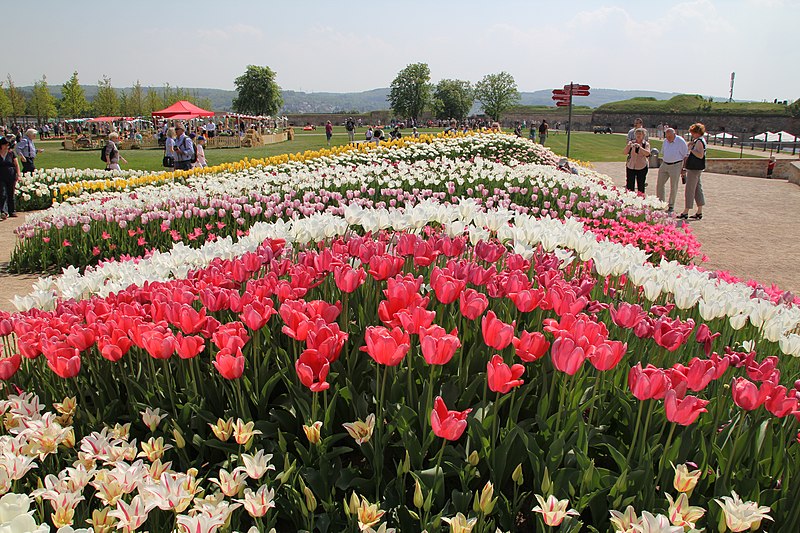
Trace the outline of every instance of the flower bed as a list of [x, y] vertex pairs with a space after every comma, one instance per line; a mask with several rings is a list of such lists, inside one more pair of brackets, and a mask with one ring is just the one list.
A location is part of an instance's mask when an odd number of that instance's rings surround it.
[[[544, 166], [457, 156], [387, 162], [365, 152], [340, 175], [329, 161], [299, 165], [274, 184], [301, 184], [316, 176], [318, 188], [293, 197], [276, 185], [283, 210], [248, 225], [241, 235], [189, 245], [180, 240], [167, 251], [70, 270], [57, 278], [42, 280], [33, 294], [17, 303], [28, 311], [0, 318], [5, 353], [0, 369], [9, 396], [0, 405], [7, 433], [0, 437], [0, 489], [30, 494], [44, 503], [32, 523], [79, 526], [89, 519], [95, 530], [204, 531], [229, 530], [282, 531], [530, 531], [559, 525], [566, 531], [795, 530], [798, 526], [798, 371], [800, 311], [791, 298], [657, 256], [676, 252], [696, 256], [695, 240], [669, 226], [642, 201], [606, 188], [594, 173], [575, 177]], [[384, 183], [335, 190], [326, 182], [365, 175], [360, 167], [382, 166]], [[564, 205], [535, 205], [543, 194], [564, 195]], [[27, 496], [12, 496], [18, 510], [29, 505]], [[532, 175], [551, 182], [519, 183]], [[567, 210], [584, 217], [560, 219]], [[143, 227], [147, 240], [159, 231]]]
[[[488, 208], [501, 207], [539, 216], [566, 217], [582, 215], [591, 217], [624, 216], [665, 222], [663, 215], [651, 214], [646, 208], [660, 205], [657, 200], [646, 200], [608, 186], [599, 174], [587, 170], [577, 176], [556, 169], [552, 153], [525, 141], [505, 136], [493, 135], [477, 138], [440, 138], [427, 143], [406, 143], [367, 152], [347, 152], [335, 157], [319, 158], [273, 166], [255, 166], [235, 172], [207, 174], [165, 187], [144, 187], [130, 193], [89, 195], [75, 198], [56, 208], [31, 217], [16, 230], [21, 239], [12, 255], [11, 266], [18, 271], [40, 271], [72, 265], [90, 265], [106, 259], [127, 256], [141, 256], [149, 250], [169, 250], [175, 242], [200, 243], [229, 235], [239, 236], [255, 222], [304, 215], [320, 211], [338, 212], [351, 201], [370, 206], [400, 206], [433, 196], [447, 202], [473, 196]], [[693, 254], [680, 242], [669, 258], [687, 261]]]

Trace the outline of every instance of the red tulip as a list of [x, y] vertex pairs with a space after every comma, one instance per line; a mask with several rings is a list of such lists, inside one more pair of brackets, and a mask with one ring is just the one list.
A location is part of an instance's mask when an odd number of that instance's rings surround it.
[[404, 263], [404, 258], [395, 256], [386, 254], [388, 255], [378, 255], [372, 256], [369, 260], [369, 268], [368, 272], [375, 280], [380, 281], [394, 277], [401, 271]]
[[472, 409], [468, 409], [460, 412], [448, 410], [442, 398], [438, 395], [434, 402], [434, 407], [431, 413], [431, 426], [434, 433], [438, 437], [453, 441], [458, 440], [463, 434], [467, 426], [466, 418]]
[[505, 394], [515, 387], [522, 385], [524, 381], [519, 379], [524, 372], [524, 367], [520, 364], [515, 364], [510, 367], [504, 363], [503, 359], [500, 355], [495, 354], [487, 365], [487, 377], [489, 389], [498, 393]]
[[95, 334], [91, 329], [81, 325], [76, 324], [70, 328], [69, 334], [67, 336], [67, 343], [79, 351], [84, 351], [94, 345], [95, 341]]
[[60, 355], [51, 356], [46, 358], [48, 365], [54, 373], [63, 378], [72, 378], [78, 374], [81, 366], [81, 358], [77, 349], [73, 348], [62, 351]]
[[685, 426], [690, 425], [696, 421], [700, 414], [708, 410], [704, 408], [709, 402], [693, 396], [689, 396], [679, 399], [675, 390], [670, 388], [665, 395], [665, 406], [666, 416], [669, 421]]
[[222, 325], [216, 330], [212, 336], [212, 340], [219, 350], [226, 347], [233, 349], [237, 348], [242, 349], [250, 339], [245, 327], [241, 322], [231, 322]]
[[775, 416], [781, 418], [798, 411], [798, 401], [796, 396], [787, 396], [787, 389], [779, 384], [773, 390], [770, 395], [764, 403], [767, 410]]
[[185, 336], [179, 332], [176, 336], [176, 352], [181, 359], [190, 359], [195, 357], [205, 348], [205, 342], [203, 338], [198, 336], [191, 336], [189, 335]]
[[421, 349], [423, 356], [428, 364], [443, 365], [451, 360], [455, 352], [461, 345], [460, 341], [457, 335], [457, 329], [455, 329], [448, 334], [445, 329], [437, 325], [433, 325], [427, 328], [421, 328], [419, 331]]
[[633, 330], [635, 335], [639, 338], [649, 338], [653, 336], [654, 331], [655, 327], [655, 323], [653, 319], [645, 315], [640, 322], [635, 326]]
[[213, 364], [223, 378], [230, 380], [241, 378], [244, 368], [245, 360], [239, 347], [226, 347], [219, 350], [215, 357]]
[[628, 329], [633, 329], [641, 322], [643, 318], [647, 316], [646, 312], [638, 305], [621, 302], [616, 309], [612, 306], [608, 308], [613, 321], [617, 326]]
[[366, 273], [363, 268], [354, 269], [349, 265], [342, 265], [334, 268], [334, 278], [336, 286], [344, 293], [352, 293], [366, 280]]
[[420, 330], [431, 326], [436, 315], [435, 311], [429, 311], [421, 306], [414, 306], [398, 311], [395, 315], [404, 329], [411, 334], [419, 334]]
[[466, 287], [466, 281], [458, 279], [436, 267], [434, 267], [430, 280], [433, 289], [438, 300], [443, 304], [449, 304], [453, 302], [457, 299]]
[[543, 289], [531, 289], [510, 293], [508, 296], [513, 302], [517, 309], [521, 312], [530, 312], [538, 308], [544, 298], [545, 294]]
[[405, 332], [398, 327], [393, 328], [391, 331], [382, 326], [374, 326], [366, 328], [365, 335], [365, 341], [366, 345], [360, 348], [361, 351], [366, 351], [377, 363], [389, 366], [397, 366], [404, 358], [410, 347], [410, 341], [409, 334]]
[[778, 363], [779, 361], [777, 356], [771, 356], [765, 358], [761, 363], [757, 363], [753, 360], [749, 361], [746, 366], [746, 370], [748, 375], [752, 380], [760, 382], [769, 380], [775, 382], [776, 382], [775, 377], [779, 377]]
[[738, 377], [733, 380], [731, 388], [733, 399], [736, 404], [743, 409], [750, 411], [754, 410], [761, 406], [774, 389], [773, 383], [767, 382], [762, 383], [760, 388], [752, 382], [742, 377]]
[[718, 332], [712, 334], [710, 328], [705, 324], [701, 324], [696, 331], [695, 336], [697, 342], [704, 345], [704, 349], [706, 357], [710, 356], [714, 339], [715, 339], [722, 334]]
[[711, 360], [702, 360], [698, 358], [692, 358], [686, 372], [687, 385], [689, 389], [698, 392], [704, 390], [709, 383], [714, 379], [716, 374], [715, 363]]
[[291, 300], [285, 300], [281, 305], [279, 309], [279, 313], [285, 324], [282, 328], [282, 332], [293, 339], [300, 341], [305, 341], [309, 330], [312, 325], [310, 318], [305, 314], [305, 310], [302, 302]]
[[479, 241], [474, 248], [476, 255], [488, 263], [497, 263], [506, 251], [505, 247], [501, 244], [486, 242], [488, 241]]
[[581, 367], [586, 357], [584, 349], [576, 345], [575, 341], [571, 337], [565, 336], [560, 336], [556, 338], [551, 347], [551, 358], [557, 370], [567, 373], [569, 375], [574, 375]]
[[439, 252], [428, 242], [421, 239], [416, 242], [414, 249], [414, 257], [413, 262], [416, 267], [427, 267], [434, 263], [439, 254]]
[[313, 301], [304, 302], [304, 308], [306, 313], [311, 320], [316, 320], [317, 318], [321, 318], [327, 322], [331, 323], [336, 321], [341, 312], [342, 306], [340, 300], [333, 304], [331, 304], [324, 300], [311, 300]]
[[459, 299], [459, 306], [461, 314], [465, 317], [471, 320], [475, 320], [480, 316], [481, 316], [488, 306], [488, 298], [483, 294], [471, 288], [469, 288], [460, 294]]
[[157, 328], [153, 328], [142, 333], [142, 338], [143, 346], [150, 356], [157, 359], [169, 359], [175, 351], [175, 338], [171, 332], [166, 332], [162, 331]]
[[100, 336], [97, 341], [98, 348], [102, 357], [112, 362], [117, 362], [127, 353], [132, 345], [132, 341], [120, 330], [115, 328], [111, 330], [111, 336]]
[[488, 346], [498, 350], [502, 350], [510, 344], [514, 336], [515, 321], [509, 324], [503, 322], [498, 319], [494, 312], [489, 311], [482, 319], [481, 327], [484, 341]]
[[330, 368], [330, 364], [328, 360], [313, 349], [306, 349], [300, 356], [296, 362], [295, 366], [297, 374], [302, 384], [309, 388], [313, 392], [319, 392], [327, 389], [331, 386], [326, 380]]
[[522, 331], [521, 335], [512, 339], [512, 343], [515, 349], [516, 354], [523, 362], [533, 362], [544, 356], [550, 346], [550, 342], [546, 338], [542, 332], [534, 332]]
[[8, 380], [14, 375], [21, 365], [21, 357], [19, 353], [16, 353], [11, 356], [0, 359], [0, 380]]
[[258, 300], [254, 300], [244, 306], [239, 316], [242, 322], [250, 329], [254, 331], [261, 329], [268, 321], [271, 316], [276, 313], [272, 299], [267, 298], [264, 302]]
[[563, 283], [551, 287], [546, 294], [546, 298], [549, 303], [551, 308], [555, 311], [557, 315], [561, 316], [565, 314], [573, 314], [580, 313], [588, 304], [588, 299], [584, 296], [579, 296], [570, 285]]
[[597, 345], [595, 350], [590, 353], [589, 359], [590, 363], [598, 370], [605, 371], [612, 369], [617, 366], [626, 352], [628, 344], [613, 340]]
[[653, 338], [658, 345], [663, 347], [670, 351], [675, 351], [686, 342], [694, 326], [694, 322], [691, 318], [685, 322], [681, 322], [680, 319], [671, 320], [665, 316], [656, 320]]
[[200, 332], [205, 326], [207, 318], [205, 307], [201, 307], [199, 311], [194, 309], [191, 305], [175, 305], [172, 309], [168, 319], [174, 324], [176, 324], [183, 333], [188, 335]]
[[337, 360], [345, 343], [348, 338], [348, 334], [341, 331], [337, 323], [328, 324], [322, 318], [317, 318], [311, 329], [309, 329], [306, 341], [308, 348], [317, 350], [320, 355], [326, 358], [329, 362], [333, 362]]
[[663, 398], [670, 387], [670, 382], [664, 370], [650, 365], [643, 369], [640, 363], [630, 369], [628, 380], [629, 389], [636, 398], [641, 401], [652, 399], [659, 400]]

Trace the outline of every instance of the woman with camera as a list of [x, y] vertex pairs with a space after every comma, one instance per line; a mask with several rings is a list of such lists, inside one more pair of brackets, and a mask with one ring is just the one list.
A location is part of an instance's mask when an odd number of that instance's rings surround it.
[[648, 170], [648, 160], [650, 153], [650, 145], [646, 137], [646, 129], [639, 127], [634, 130], [634, 138], [627, 143], [624, 153], [628, 156], [626, 164], [626, 190], [633, 191], [638, 190], [640, 194], [645, 194], [646, 177]]

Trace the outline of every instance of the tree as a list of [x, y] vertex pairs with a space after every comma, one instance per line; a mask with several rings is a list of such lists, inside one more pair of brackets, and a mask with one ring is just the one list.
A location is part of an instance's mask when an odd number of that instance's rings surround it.
[[500, 73], [487, 75], [479, 82], [475, 85], [475, 98], [482, 103], [484, 111], [488, 115], [494, 120], [499, 121], [501, 115], [519, 101], [520, 97], [515, 80], [508, 72], [501, 72]]
[[233, 101], [233, 108], [235, 112], [256, 115], [276, 115], [281, 108], [283, 104], [280, 88], [275, 80], [276, 73], [267, 66], [248, 65], [245, 73], [234, 80], [237, 94]]
[[144, 106], [144, 115], [148, 115], [152, 114], [152, 112], [161, 110], [165, 107], [163, 99], [156, 89], [149, 88], [146, 94]]
[[110, 78], [103, 75], [103, 79], [98, 81], [98, 91], [93, 103], [94, 113], [99, 116], [114, 116], [118, 112], [119, 106], [119, 99], [116, 90], [112, 87]]
[[32, 93], [28, 106], [31, 114], [37, 117], [37, 124], [41, 122], [57, 115], [57, 112], [55, 104], [56, 100], [50, 92], [47, 83], [46, 77], [44, 74], [41, 80], [37, 81], [33, 86]]
[[77, 118], [82, 117], [83, 113], [90, 107], [86, 99], [84, 89], [79, 85], [78, 72], [74, 71], [70, 79], [62, 85], [62, 96], [60, 106], [62, 115], [71, 118]]
[[10, 106], [10, 113], [13, 118], [13, 121], [16, 122], [17, 117], [25, 115], [26, 103], [26, 99], [24, 95], [15, 85], [9, 73], [7, 80], [7, 86], [8, 84], [7, 94]]
[[433, 96], [433, 107], [436, 114], [437, 118], [442, 119], [454, 118], [460, 120], [466, 117], [474, 102], [474, 95], [470, 82], [461, 80], [442, 79], [436, 86]]
[[402, 117], [418, 118], [430, 100], [431, 87], [430, 83], [430, 69], [426, 63], [415, 63], [407, 66], [401, 70], [391, 84], [389, 99], [393, 112]]
[[3, 88], [3, 84], [4, 83], [0, 82], [0, 122], [5, 123], [6, 117], [10, 114], [11, 110], [11, 104], [5, 89]]
[[129, 103], [129, 98], [127, 94], [124, 90], [121, 90], [119, 94], [119, 100], [118, 111], [120, 115], [125, 116], [129, 116], [130, 112], [129, 111], [130, 104]]
[[138, 79], [132, 88], [130, 94], [128, 97], [128, 103], [127, 113], [133, 116], [143, 116], [145, 108], [145, 95], [141, 84]]
[[209, 97], [197, 97], [197, 96], [193, 99], [193, 103], [199, 107], [206, 110], [212, 110], [213, 106], [213, 103]]

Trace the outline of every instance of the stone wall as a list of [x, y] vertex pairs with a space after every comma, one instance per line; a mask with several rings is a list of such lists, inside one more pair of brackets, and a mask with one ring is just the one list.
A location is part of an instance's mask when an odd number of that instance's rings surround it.
[[[768, 159], [764, 158], [754, 159], [742, 159], [710, 158], [706, 160], [706, 171], [714, 173], [767, 178], [767, 171]], [[778, 159], [773, 174], [773, 179], [791, 179], [792, 172], [797, 170], [798, 164], [796, 161], [788, 159]]]
[[682, 131], [687, 130], [689, 126], [697, 122], [703, 123], [709, 131], [714, 133], [724, 131], [734, 134], [745, 133], [749, 136], [767, 131], [786, 131], [795, 135], [800, 135], [800, 118], [796, 118], [784, 116], [747, 116], [705, 115], [700, 112], [692, 114], [639, 114], [594, 112], [592, 116], [592, 124], [604, 126], [609, 125], [617, 132], [626, 132], [631, 128], [635, 118], [642, 118], [646, 129], [655, 129], [658, 124], [669, 124]]
[[793, 162], [790, 166], [787, 173], [787, 178], [790, 183], [796, 184], [800, 187], [800, 162]]

